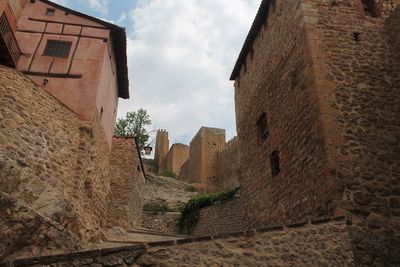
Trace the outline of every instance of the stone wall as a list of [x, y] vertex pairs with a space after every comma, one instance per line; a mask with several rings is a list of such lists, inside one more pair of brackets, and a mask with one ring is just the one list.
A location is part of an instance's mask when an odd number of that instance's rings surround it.
[[220, 203], [201, 209], [198, 222], [192, 234], [196, 236], [214, 235], [218, 234], [240, 232], [243, 228], [241, 222], [241, 207], [240, 198], [237, 198], [230, 201]]
[[96, 118], [93, 122], [81, 122], [76, 115], [57, 100], [24, 76], [13, 70], [1, 67], [0, 74], [0, 191], [6, 193], [37, 212], [50, 219], [76, 234], [82, 244], [99, 241], [102, 237], [101, 228], [106, 221], [107, 205], [107, 197], [109, 190], [108, 170], [109, 158], [109, 153], [104, 131]]
[[180, 216], [180, 212], [175, 212], [159, 213], [155, 214], [150, 212], [144, 212], [143, 216], [142, 227], [148, 229], [149, 229], [165, 234], [176, 234], [176, 224]]
[[80, 243], [76, 235], [66, 229], [59, 224], [41, 215], [34, 210], [24, 205], [11, 196], [2, 192], [0, 192], [0, 256], [0, 261], [8, 259], [12, 259], [25, 257], [33, 255], [41, 255], [58, 253], [68, 251], [75, 251], [81, 249]]
[[[266, 224], [288, 220], [299, 220], [317, 216], [344, 213], [352, 214], [355, 225], [350, 231], [355, 250], [356, 262], [362, 266], [394, 266], [398, 264], [399, 242], [399, 204], [398, 192], [400, 159], [398, 155], [400, 124], [399, 116], [400, 102], [398, 97], [400, 61], [397, 43], [398, 29], [398, 6], [400, 1], [374, 1], [377, 17], [365, 14], [361, 1], [325, 1], [303, 0], [299, 1], [263, 1], [263, 8], [269, 8], [268, 18], [256, 36], [235, 83], [236, 109], [241, 161], [247, 163], [242, 165], [241, 196], [243, 200], [243, 220], [248, 225]], [[265, 142], [257, 138], [257, 122], [263, 112], [267, 114], [269, 129]], [[280, 161], [280, 173], [272, 176], [270, 155], [274, 151], [279, 151]]]
[[166, 168], [167, 170], [172, 172], [177, 175], [179, 175], [183, 164], [188, 160], [189, 156], [189, 147], [183, 144], [173, 144], [168, 152], [167, 156], [166, 157]]
[[[327, 131], [326, 138], [332, 140], [334, 135], [340, 136], [342, 140], [328, 144], [338, 153], [329, 156], [338, 163], [335, 175], [344, 181], [345, 190], [340, 207], [353, 215], [353, 220], [360, 229], [354, 229], [353, 236], [358, 244], [356, 252], [356, 260], [367, 266], [391, 266], [399, 263], [396, 257], [399, 253], [400, 241], [399, 213], [400, 203], [399, 191], [400, 187], [400, 119], [398, 115], [400, 111], [399, 89], [400, 85], [400, 62], [398, 41], [399, 25], [399, 8], [394, 8], [400, 4], [399, 0], [376, 2], [377, 17], [365, 15], [360, 1], [339, 2], [335, 7], [323, 2], [308, 1], [306, 9], [310, 14], [309, 37], [315, 46], [310, 48], [315, 64], [320, 66], [320, 72], [315, 74], [318, 82], [324, 78], [327, 86], [318, 88], [320, 95], [331, 95], [323, 99], [326, 105], [334, 108], [334, 120], [320, 116], [336, 131]], [[321, 108], [321, 113], [325, 110]]]
[[134, 138], [120, 138], [114, 137], [113, 139], [110, 166], [110, 193], [108, 201], [108, 227], [119, 226], [129, 229], [141, 226], [142, 220], [143, 194], [145, 182], [145, 179], [136, 142]]
[[[235, 82], [235, 94], [236, 116], [241, 162], [241, 195], [243, 212], [242, 216], [244, 224], [248, 227], [253, 227], [276, 223], [283, 223], [333, 213], [333, 200], [341, 195], [335, 197], [337, 185], [327, 167], [326, 142], [320, 119], [317, 99], [312, 91], [313, 83], [313, 67], [308, 50], [308, 41], [300, 1], [290, 1], [282, 0], [270, 6], [269, 1], [263, 1], [261, 12], [269, 9], [268, 21], [264, 21], [251, 47], [240, 73]], [[268, 125], [266, 135], [261, 139], [257, 124], [264, 112], [266, 114]], [[271, 158], [274, 151], [279, 151], [279, 173], [273, 176]]]
[[[89, 216], [82, 217], [79, 224], [73, 230], [74, 232], [83, 231], [79, 228], [88, 229], [93, 228], [93, 223], [97, 224], [97, 228], [106, 226], [108, 206], [108, 195], [110, 191], [109, 169], [110, 165], [110, 153], [109, 148], [104, 130], [100, 122], [100, 118], [95, 115], [93, 122], [81, 122], [79, 129], [79, 145], [77, 153], [77, 161], [75, 165], [75, 174], [73, 188], [67, 187], [64, 189], [77, 202], [78, 213], [81, 211]], [[101, 236], [95, 236], [96, 232], [91, 238], [92, 243], [100, 240]]]
[[214, 159], [212, 161], [212, 167], [215, 173], [215, 176], [209, 178], [209, 188], [213, 191], [226, 191], [234, 189], [239, 187], [240, 165], [239, 143], [237, 136], [225, 143], [215, 155]]

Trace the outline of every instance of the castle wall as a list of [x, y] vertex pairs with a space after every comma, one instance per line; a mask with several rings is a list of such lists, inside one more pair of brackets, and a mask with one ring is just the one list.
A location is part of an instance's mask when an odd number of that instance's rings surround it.
[[166, 168], [166, 160], [168, 152], [169, 146], [168, 132], [165, 130], [158, 130], [157, 132], [156, 139], [155, 154], [155, 158], [154, 158], [158, 172], [158, 173], [162, 173]]
[[89, 240], [96, 243], [101, 237], [100, 228], [104, 226], [107, 208], [107, 196], [109, 191], [108, 176], [109, 153], [104, 131], [99, 122], [95, 120], [91, 123], [82, 123], [76, 115], [55, 98], [39, 87], [35, 85], [28, 78], [13, 70], [0, 67], [0, 191], [8, 194], [47, 217], [76, 234], [83, 244]]
[[237, 137], [236, 137], [231, 140], [222, 146], [220, 149], [215, 155], [212, 161], [212, 167], [215, 173], [215, 176], [209, 178], [209, 186], [212, 191], [226, 191], [234, 189], [240, 186], [239, 182], [240, 170], [240, 164], [239, 145]]
[[[118, 97], [115, 58], [113, 52], [110, 35], [110, 30], [99, 24], [88, 19], [71, 14], [40, 1], [27, 3], [18, 22], [18, 29], [16, 37], [22, 53], [17, 69], [23, 72], [39, 85], [43, 85], [45, 89], [79, 115], [82, 120], [91, 122], [96, 114], [100, 117], [110, 149], [114, 130]], [[72, 43], [71, 48], [67, 57], [44, 56], [45, 47], [49, 40], [63, 41]], [[47, 15], [47, 8], [55, 9], [54, 15]], [[48, 81], [45, 85], [44, 78]]]
[[134, 138], [118, 138], [114, 137], [111, 155], [110, 168], [110, 193], [108, 203], [108, 227], [120, 226], [126, 229], [131, 229], [135, 227], [141, 227], [142, 220], [143, 192], [145, 183], [145, 179], [140, 160], [140, 155], [138, 152], [136, 143]]
[[366, 266], [376, 266], [380, 265], [391, 266], [399, 263], [396, 257], [399, 253], [400, 241], [396, 236], [399, 232], [399, 203], [400, 159], [399, 155], [400, 139], [400, 120], [398, 115], [400, 111], [399, 91], [400, 85], [400, 62], [398, 41], [400, 8], [394, 9], [400, 1], [376, 1], [377, 17], [372, 17], [364, 14], [360, 1], [339, 2], [334, 8], [328, 3], [318, 3], [308, 0], [311, 22], [310, 27], [310, 42], [315, 44], [312, 51], [315, 64], [321, 66], [321, 72], [316, 73], [316, 79], [324, 78], [329, 86], [321, 89], [321, 95], [331, 95], [323, 100], [335, 110], [335, 131], [329, 131], [327, 139], [334, 134], [342, 137], [340, 143], [333, 142], [331, 149], [337, 151], [334, 159], [338, 164], [335, 175], [344, 181], [345, 191], [340, 206], [346, 212], [351, 213], [357, 226], [352, 234], [354, 239], [356, 260]]
[[197, 236], [203, 236], [238, 232], [243, 230], [243, 227], [241, 223], [241, 214], [240, 197], [232, 200], [220, 203], [207, 207], [201, 209], [200, 211], [199, 220], [192, 234], [192, 235]]
[[167, 156], [166, 157], [166, 168], [167, 170], [172, 172], [177, 175], [180, 173], [182, 165], [188, 160], [189, 156], [189, 147], [183, 144], [173, 144], [168, 152]]
[[[263, 225], [281, 223], [333, 213], [333, 200], [341, 196], [335, 196], [337, 186], [327, 167], [326, 142], [324, 138], [323, 126], [320, 122], [318, 100], [312, 89], [313, 85], [312, 64], [308, 49], [308, 43], [302, 11], [299, 1], [276, 1], [274, 5], [270, 4], [268, 22], [263, 24], [247, 56], [247, 60], [235, 82], [235, 97], [237, 129], [239, 141], [241, 163], [241, 174], [240, 178], [243, 222], [246, 227], [255, 227]], [[263, 113], [267, 114], [268, 132], [265, 138], [260, 138], [258, 124]], [[280, 172], [273, 174], [271, 157], [274, 151], [279, 151], [279, 164]]]
[[222, 147], [225, 143], [225, 130], [223, 129], [205, 127], [201, 127], [197, 134], [195, 136], [190, 143], [189, 155], [188, 168], [178, 179], [189, 182], [201, 183], [207, 186], [209, 178], [215, 176], [215, 171], [213, 168], [213, 159], [220, 147]]

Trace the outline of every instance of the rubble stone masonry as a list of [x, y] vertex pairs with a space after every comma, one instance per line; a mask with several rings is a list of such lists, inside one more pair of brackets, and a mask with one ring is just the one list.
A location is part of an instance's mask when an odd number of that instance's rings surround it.
[[199, 236], [214, 235], [226, 233], [232, 233], [242, 231], [243, 227], [241, 223], [241, 213], [240, 198], [235, 198], [235, 199], [228, 201], [223, 202], [207, 207], [201, 209], [200, 211], [199, 220], [192, 234], [195, 236]]
[[50, 219], [76, 234], [82, 244], [99, 241], [102, 237], [101, 228], [105, 224], [107, 213], [107, 198], [109, 191], [108, 169], [109, 161], [109, 151], [103, 128], [96, 119], [92, 122], [81, 122], [76, 115], [56, 99], [23, 75], [13, 70], [1, 67], [0, 74], [0, 191], [9, 195], [44, 216]]
[[[399, 98], [400, 88], [400, 64], [399, 43], [400, 7], [395, 8], [400, 2], [396, 1], [375, 1], [375, 17], [365, 14], [360, 1], [339, 2], [334, 8], [327, 3], [310, 2], [305, 5], [305, 12], [310, 16], [309, 34], [310, 46], [315, 65], [320, 66], [320, 71], [315, 73], [318, 87], [321, 95], [331, 94], [323, 100], [335, 110], [334, 119], [324, 123], [335, 123], [327, 126], [326, 137], [328, 141], [335, 135], [341, 136], [341, 142], [335, 146], [329, 145], [338, 152], [334, 160], [339, 162], [335, 175], [343, 181], [345, 191], [340, 207], [353, 215], [353, 220], [356, 226], [353, 233], [356, 260], [367, 266], [393, 266], [400, 263], [398, 256], [400, 252], [400, 123], [400, 102]], [[327, 85], [325, 89], [318, 85], [318, 81]], [[321, 118], [324, 119], [323, 112], [328, 109], [321, 108]], [[334, 127], [336, 131], [330, 131]]]
[[143, 197], [142, 193], [145, 185], [145, 179], [136, 142], [134, 138], [118, 138], [114, 137], [113, 140], [110, 165], [110, 194], [108, 204], [108, 224], [110, 227], [115, 226], [120, 226], [126, 229], [131, 229], [135, 227], [140, 227], [142, 222], [142, 215]]
[[[399, 90], [400, 86], [399, 29], [399, 1], [369, 1], [372, 12], [365, 12], [360, 0], [335, 1], [317, 1], [313, 0], [287, 1], [270, 1], [268, 19], [257, 35], [240, 73], [235, 82], [235, 94], [238, 132], [242, 162], [241, 195], [244, 204], [242, 217], [247, 226], [299, 220], [335, 213], [351, 213], [354, 223], [350, 232], [358, 266], [396, 266], [400, 252], [399, 226], [400, 121], [399, 117], [400, 109]], [[257, 123], [263, 111], [268, 115], [268, 135], [264, 141], [257, 137], [258, 132]], [[275, 176], [271, 169], [273, 151], [279, 151], [280, 172]]]
[[[308, 56], [307, 37], [302, 15], [300, 1], [286, 1], [282, 0], [269, 10], [269, 17], [262, 27], [252, 46], [252, 52], [247, 55], [247, 61], [235, 83], [236, 118], [241, 160], [241, 194], [243, 211], [242, 218], [246, 227], [257, 227], [267, 224], [283, 223], [321, 214], [328, 214], [333, 212], [334, 187], [333, 178], [327, 167], [327, 157], [325, 151], [325, 141], [322, 127], [319, 121], [318, 102], [311, 89], [313, 85], [311, 57]], [[268, 124], [268, 134], [265, 140], [261, 140], [258, 135], [257, 123], [263, 113], [266, 113]], [[279, 151], [280, 161], [280, 174], [272, 176], [270, 160], [273, 151]]]

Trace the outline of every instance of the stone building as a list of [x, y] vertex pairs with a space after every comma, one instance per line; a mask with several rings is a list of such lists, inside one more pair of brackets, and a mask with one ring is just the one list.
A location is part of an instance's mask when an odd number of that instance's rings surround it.
[[188, 160], [189, 156], [189, 146], [182, 144], [177, 143], [172, 145], [166, 157], [166, 170], [171, 172], [177, 175], [180, 173], [182, 165]]
[[190, 143], [189, 157], [189, 161], [184, 165], [185, 170], [182, 170], [182, 172], [178, 179], [193, 183], [199, 183], [206, 184], [206, 180], [211, 177], [215, 176], [215, 173], [212, 167], [212, 160], [217, 152], [225, 143], [225, 130], [216, 128], [205, 127], [201, 127], [195, 136]]
[[169, 144], [168, 133], [165, 129], [161, 129], [157, 131], [156, 139], [155, 154], [154, 159], [158, 173], [161, 173], [166, 170], [166, 160], [169, 148]]
[[7, 257], [40, 255], [90, 247], [105, 240], [104, 231], [115, 226], [128, 228], [141, 225], [142, 192], [144, 185], [144, 172], [136, 142], [132, 139], [112, 138], [118, 101], [118, 97], [129, 98], [126, 60], [126, 37], [124, 29], [109, 23], [85, 15], [45, 0], [17, 1], [1, 1], [0, 58], [0, 69], [0, 200], [10, 204], [8, 208], [0, 208], [0, 259]]
[[242, 219], [245, 227], [253, 227], [306, 220], [312, 218], [345, 214], [351, 217], [356, 226], [351, 230], [356, 260], [368, 266], [393, 266], [399, 254], [399, 202], [400, 160], [399, 153], [400, 111], [399, 90], [400, 86], [399, 27], [400, 0], [363, 0], [329, 1], [301, 0], [297, 1], [281, 0], [263, 0], [232, 73], [231, 80], [235, 80], [235, 94], [236, 118], [241, 160], [241, 181]]

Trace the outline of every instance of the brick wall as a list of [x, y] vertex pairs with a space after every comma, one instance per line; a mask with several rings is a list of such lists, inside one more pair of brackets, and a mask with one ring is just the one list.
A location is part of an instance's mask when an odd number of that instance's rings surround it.
[[136, 143], [134, 138], [118, 138], [114, 137], [113, 140], [110, 165], [110, 192], [108, 206], [108, 226], [120, 226], [129, 229], [141, 226], [142, 220], [143, 194], [145, 179], [140, 160], [140, 155], [138, 152]]
[[241, 208], [240, 197], [232, 200], [220, 203], [201, 209], [198, 222], [193, 232], [193, 236], [200, 236], [220, 234], [227, 233], [232, 233], [237, 232], [243, 230], [241, 222]]
[[168, 152], [167, 156], [166, 157], [166, 169], [172, 172], [178, 176], [180, 172], [183, 164], [188, 160], [189, 156], [189, 147], [183, 144], [173, 144]]
[[[334, 190], [336, 186], [327, 168], [326, 146], [319, 114], [317, 98], [312, 90], [313, 82], [311, 57], [309, 56], [307, 34], [304, 24], [302, 10], [298, 1], [278, 1], [269, 10], [268, 22], [263, 24], [252, 46], [252, 52], [247, 55], [247, 60], [235, 82], [235, 93], [236, 117], [241, 161], [241, 193], [244, 223], [248, 228], [267, 224], [294, 221], [304, 218], [333, 213]], [[267, 114], [269, 134], [264, 141], [259, 138], [257, 124], [263, 112]], [[272, 176], [270, 157], [275, 150], [280, 151], [280, 174]]]

